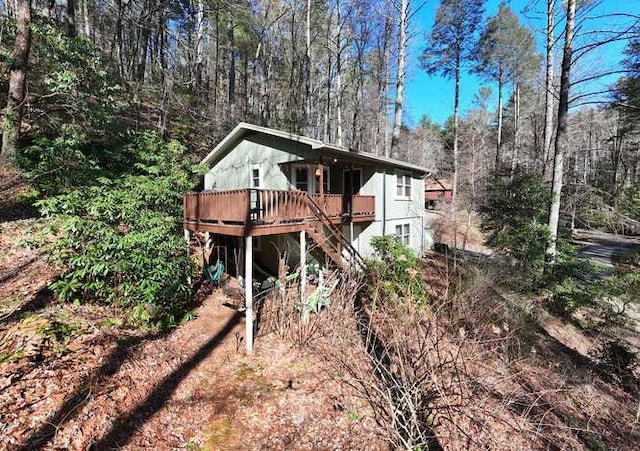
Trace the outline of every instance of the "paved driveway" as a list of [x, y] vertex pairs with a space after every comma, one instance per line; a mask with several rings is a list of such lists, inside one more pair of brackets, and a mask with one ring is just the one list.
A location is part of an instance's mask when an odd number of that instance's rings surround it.
[[631, 237], [606, 233], [598, 231], [586, 230], [579, 229], [574, 236], [572, 242], [582, 247], [578, 253], [579, 257], [592, 259], [598, 263], [611, 267], [614, 260], [634, 251], [640, 251], [640, 237]]

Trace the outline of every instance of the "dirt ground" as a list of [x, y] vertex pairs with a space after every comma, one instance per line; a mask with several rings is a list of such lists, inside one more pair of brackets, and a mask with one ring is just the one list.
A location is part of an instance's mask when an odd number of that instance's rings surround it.
[[[0, 449], [310, 449], [389, 449], [389, 444], [371, 409], [345, 373], [312, 348], [299, 347], [275, 334], [259, 334], [254, 356], [244, 352], [244, 316], [224, 304], [236, 302], [217, 290], [202, 288], [194, 318], [164, 336], [126, 328], [122, 313], [114, 308], [56, 303], [46, 285], [55, 277], [55, 269], [28, 244], [44, 221], [19, 214], [0, 223]], [[589, 353], [598, 338], [564, 320], [544, 316], [539, 327], [524, 331], [518, 321], [467, 323], [462, 331], [475, 337], [463, 349], [462, 402], [435, 430], [444, 449], [606, 449], [635, 450], [640, 442], [640, 406], [636, 392], [605, 381], [594, 372]], [[448, 289], [443, 283], [446, 266], [436, 257], [424, 262], [425, 280], [436, 289], [431, 301], [440, 303]]]
[[[0, 449], [34, 448], [45, 449], [201, 449], [359, 449], [365, 446], [380, 450], [387, 447], [365, 406], [339, 382], [332, 368], [312, 355], [273, 335], [261, 337], [257, 342], [255, 354], [249, 357], [244, 351], [244, 316], [223, 304], [230, 300], [216, 290], [195, 310], [196, 318], [164, 336], [144, 335], [109, 325], [110, 312], [92, 307], [79, 307], [48, 304], [36, 313], [2, 324], [3, 343], [10, 343], [13, 337], [19, 337], [21, 347], [29, 349], [28, 353], [0, 364]], [[70, 341], [57, 341], [54, 335], [42, 339], [42, 331], [66, 321], [67, 327], [76, 328]]]

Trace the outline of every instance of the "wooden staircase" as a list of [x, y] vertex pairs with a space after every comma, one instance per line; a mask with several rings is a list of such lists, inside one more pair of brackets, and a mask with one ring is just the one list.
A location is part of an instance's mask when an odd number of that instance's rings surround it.
[[307, 196], [307, 201], [311, 210], [315, 216], [315, 220], [307, 221], [304, 226], [305, 230], [309, 236], [319, 247], [339, 268], [343, 269], [353, 268], [359, 270], [365, 269], [364, 260], [358, 252], [335, 224], [333, 224], [322, 208], [309, 196]]

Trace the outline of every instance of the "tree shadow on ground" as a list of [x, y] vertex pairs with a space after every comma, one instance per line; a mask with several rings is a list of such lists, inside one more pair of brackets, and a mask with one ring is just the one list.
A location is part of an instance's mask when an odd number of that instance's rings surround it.
[[[514, 379], [521, 388], [518, 394], [510, 397], [505, 405], [510, 411], [525, 418], [536, 427], [536, 435], [544, 440], [548, 449], [564, 449], [565, 443], [562, 435], [556, 435], [557, 431], [567, 431], [588, 449], [603, 447], [606, 441], [615, 436], [633, 438], [632, 442], [639, 441], [640, 437], [631, 424], [625, 425], [619, 423], [606, 414], [606, 408], [599, 414], [587, 416], [569, 393], [569, 387], [577, 388], [583, 384], [591, 385], [595, 382], [599, 390], [617, 401], [621, 405], [625, 405], [624, 395], [608, 382], [608, 376], [593, 359], [582, 354], [551, 335], [544, 328], [537, 326], [534, 331], [538, 338], [536, 346], [538, 358], [559, 364], [555, 370], [559, 377], [566, 379], [566, 383], [559, 390], [553, 377], [546, 379], [552, 374], [540, 375], [535, 372], [518, 371]], [[504, 394], [492, 389], [487, 389], [492, 397], [500, 402], [505, 402]], [[623, 385], [617, 385], [622, 390], [629, 392]], [[607, 445], [619, 446], [621, 443], [608, 443]]]
[[41, 216], [37, 208], [31, 205], [22, 204], [18, 204], [0, 205], [0, 223], [10, 222], [14, 221], [35, 218]]
[[222, 329], [204, 344], [179, 368], [165, 377], [147, 397], [147, 398], [134, 409], [128, 413], [124, 414], [113, 420], [111, 430], [103, 437], [92, 445], [90, 449], [98, 450], [115, 448], [120, 448], [128, 443], [136, 432], [169, 400], [182, 380], [201, 362], [207, 357], [234, 328], [243, 316], [237, 313], [230, 318]]
[[29, 300], [25, 303], [5, 316], [0, 318], [0, 326], [6, 327], [15, 323], [21, 319], [26, 315], [36, 312], [46, 306], [53, 298], [53, 292], [47, 287], [43, 287]]
[[144, 341], [159, 338], [160, 334], [137, 336], [131, 336], [118, 341], [117, 347], [111, 354], [102, 366], [97, 368], [84, 378], [75, 391], [68, 397], [64, 403], [52, 417], [36, 431], [32, 433], [20, 450], [42, 449], [53, 437], [60, 426], [72, 420], [80, 411], [81, 405], [87, 402], [94, 390], [95, 385], [95, 381], [106, 378], [116, 373], [126, 360], [132, 348]]
[[[387, 346], [378, 332], [371, 317], [365, 307], [360, 296], [357, 296], [354, 306], [358, 329], [362, 345], [375, 363], [373, 371], [382, 386], [381, 391], [387, 393], [395, 416], [398, 418], [415, 419], [415, 412], [411, 411], [411, 405], [406, 403], [407, 393], [403, 393], [402, 386], [403, 377], [395, 371], [395, 363], [389, 354]], [[427, 439], [426, 449], [437, 451], [443, 449], [435, 433], [428, 422], [427, 418], [418, 419], [422, 437]], [[403, 439], [411, 440], [406, 434], [407, 429], [400, 429]]]
[[[100, 383], [116, 373], [130, 355], [132, 350], [141, 343], [161, 338], [164, 334], [159, 332], [151, 334], [130, 336], [117, 340], [117, 347], [109, 356], [104, 364], [83, 378], [77, 389], [67, 397], [64, 403], [53, 416], [27, 439], [20, 449], [24, 450], [41, 449], [53, 438], [56, 432], [62, 425], [71, 421], [80, 411], [80, 407], [88, 401], [94, 391], [96, 383]], [[43, 287], [33, 298], [11, 314], [0, 321], [0, 325], [15, 323], [27, 314], [37, 311], [47, 305], [54, 293], [47, 287]], [[201, 277], [197, 277], [193, 287], [195, 294], [191, 307], [198, 307], [212, 292], [214, 288]], [[207, 353], [201, 356], [200, 361], [211, 351], [216, 343], [239, 321], [233, 318], [228, 325], [208, 343], [210, 346]], [[189, 372], [181, 373], [182, 378]], [[94, 449], [103, 449], [106, 447], [102, 446]], [[122, 428], [117, 432], [123, 432]]]

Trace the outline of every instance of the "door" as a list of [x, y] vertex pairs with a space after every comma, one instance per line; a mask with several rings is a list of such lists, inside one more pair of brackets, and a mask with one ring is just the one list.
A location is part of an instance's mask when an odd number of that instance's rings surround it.
[[362, 184], [362, 169], [347, 169], [344, 171], [343, 190], [343, 212], [350, 214], [352, 213], [352, 196], [358, 194]]

